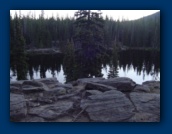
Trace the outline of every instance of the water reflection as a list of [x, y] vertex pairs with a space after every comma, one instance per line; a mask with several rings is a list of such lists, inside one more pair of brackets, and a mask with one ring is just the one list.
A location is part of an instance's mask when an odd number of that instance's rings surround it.
[[[142, 51], [129, 50], [125, 51], [119, 52], [118, 59], [113, 60], [113, 55], [112, 55], [108, 58], [103, 59], [100, 61], [96, 61], [88, 62], [87, 64], [83, 64], [85, 60], [79, 59], [78, 60], [79, 64], [76, 63], [72, 65], [72, 63], [64, 64], [63, 56], [55, 55], [46, 55], [32, 56], [28, 57], [28, 71], [27, 78], [30, 79], [48, 78], [55, 77], [62, 83], [80, 78], [91, 77], [102, 77], [106, 78], [119, 77], [123, 76], [125, 77], [129, 77], [135, 81], [140, 84], [144, 81], [149, 80], [160, 80], [160, 53], [155, 51], [154, 52], [150, 51]], [[10, 72], [11, 80], [14, 81], [16, 80], [16, 70], [11, 65]]]

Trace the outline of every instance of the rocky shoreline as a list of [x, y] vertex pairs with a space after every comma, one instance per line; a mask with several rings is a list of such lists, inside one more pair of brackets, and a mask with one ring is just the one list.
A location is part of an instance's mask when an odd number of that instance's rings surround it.
[[134, 81], [129, 78], [123, 77], [119, 77], [117, 78], [106, 79], [102, 78], [83, 78], [69, 84], [62, 84], [58, 82], [56, 78], [51, 78], [34, 80], [18, 81], [10, 83], [10, 121], [15, 122], [160, 122], [160, 81], [149, 81], [145, 82], [141, 85], [136, 84]]

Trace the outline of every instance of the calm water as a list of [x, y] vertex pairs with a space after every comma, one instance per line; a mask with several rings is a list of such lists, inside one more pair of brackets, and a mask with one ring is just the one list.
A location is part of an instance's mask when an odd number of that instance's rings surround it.
[[[118, 54], [118, 58], [117, 63], [115, 66], [111, 64], [111, 59], [107, 59], [99, 65], [97, 66], [87, 66], [84, 70], [85, 74], [79, 75], [80, 79], [82, 77], [98, 77], [101, 73], [101, 76], [107, 79], [107, 78], [119, 76], [117, 77], [128, 77], [134, 80], [136, 83], [140, 84], [145, 81], [150, 80], [160, 80], [160, 52], [155, 52], [139, 50], [126, 50], [128, 51], [123, 51]], [[48, 78], [56, 77], [60, 83], [65, 83], [66, 81], [70, 75], [70, 71], [65, 71], [62, 57], [55, 55], [38, 55], [40, 56], [35, 56], [29, 57], [28, 64], [29, 62], [27, 77], [27, 79], [31, 79]], [[15, 67], [11, 66], [10, 71], [11, 81], [16, 81], [17, 77], [17, 73]], [[93, 69], [99, 72], [99, 75], [92, 73], [92, 69]], [[71, 70], [72, 72], [72, 67]]]

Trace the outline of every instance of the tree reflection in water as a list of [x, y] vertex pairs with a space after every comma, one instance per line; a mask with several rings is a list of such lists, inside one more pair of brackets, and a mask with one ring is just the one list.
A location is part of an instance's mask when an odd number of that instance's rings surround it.
[[[131, 50], [126, 50], [128, 51], [122, 51], [118, 53], [118, 58], [114, 59], [113, 55], [97, 60], [92, 59], [94, 60], [89, 61], [85, 59], [81, 59], [80, 57], [76, 57], [75, 64], [72, 59], [68, 59], [67, 62], [68, 64], [64, 63], [64, 59], [63, 55], [45, 55], [29, 56], [28, 59], [28, 73], [29, 79], [35, 79], [33, 74], [39, 74], [38, 78], [47, 78], [46, 74], [51, 75], [47, 77], [56, 77], [55, 72], [59, 73], [60, 71], [64, 71], [64, 75], [66, 79], [65, 82], [71, 81], [75, 80], [79, 78], [98, 77], [103, 77], [102, 69], [106, 70], [107, 78], [119, 77], [119, 70], [125, 72], [133, 69], [135, 73], [139, 76], [143, 75], [143, 80], [145, 79], [146, 81], [146, 75], [151, 75], [154, 80], [160, 80], [159, 76], [160, 72], [160, 52], [156, 51]], [[16, 77], [16, 69], [14, 65], [10, 63], [11, 77], [11, 78]], [[10, 62], [12, 63], [12, 58]], [[109, 69], [106, 68], [108, 67]]]

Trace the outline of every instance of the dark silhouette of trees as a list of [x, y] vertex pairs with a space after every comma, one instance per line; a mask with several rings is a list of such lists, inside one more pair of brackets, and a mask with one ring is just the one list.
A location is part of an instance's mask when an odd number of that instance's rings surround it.
[[11, 56], [12, 60], [11, 58], [12, 63], [11, 61], [12, 66], [16, 68], [17, 74], [17, 79], [19, 80], [26, 79], [27, 71], [26, 55], [25, 50], [25, 41], [22, 33], [22, 29], [20, 21], [21, 21], [19, 17], [18, 17], [16, 13], [15, 17], [15, 21], [13, 22], [11, 22], [10, 27], [11, 25], [10, 30], [11, 28], [10, 38], [11, 44], [10, 48]]
[[105, 51], [103, 38], [104, 34], [104, 21], [102, 17], [100, 12], [92, 12], [89, 10], [79, 10], [79, 11], [75, 13], [76, 20], [75, 23], [75, 28], [74, 45], [75, 43], [77, 48], [79, 43], [78, 55], [82, 57], [86, 60], [88, 60], [90, 61], [96, 58], [99, 58]]
[[[22, 31], [26, 44], [26, 48], [38, 48], [57, 47], [65, 50], [65, 46], [67, 45], [67, 41], [74, 41], [74, 44], [79, 50], [81, 46], [89, 49], [89, 46], [95, 47], [96, 53], [101, 53], [98, 51], [103, 51], [105, 46], [105, 48], [112, 48], [114, 42], [118, 46], [126, 46], [132, 48], [147, 48], [160, 49], [160, 11], [152, 15], [144, 17], [140, 19], [131, 21], [122, 19], [124, 20], [121, 21], [106, 17], [104, 20], [101, 16], [101, 11], [94, 12], [87, 10], [80, 10], [75, 13], [75, 17], [70, 17], [62, 18], [56, 17], [44, 18], [44, 12], [43, 9], [38, 19], [34, 17], [36, 16], [30, 14], [23, 16], [20, 20]], [[10, 21], [12, 25], [16, 21], [16, 17], [11, 17]], [[10, 27], [11, 35], [14, 31], [14, 27]], [[13, 43], [13, 40], [10, 41]]]

